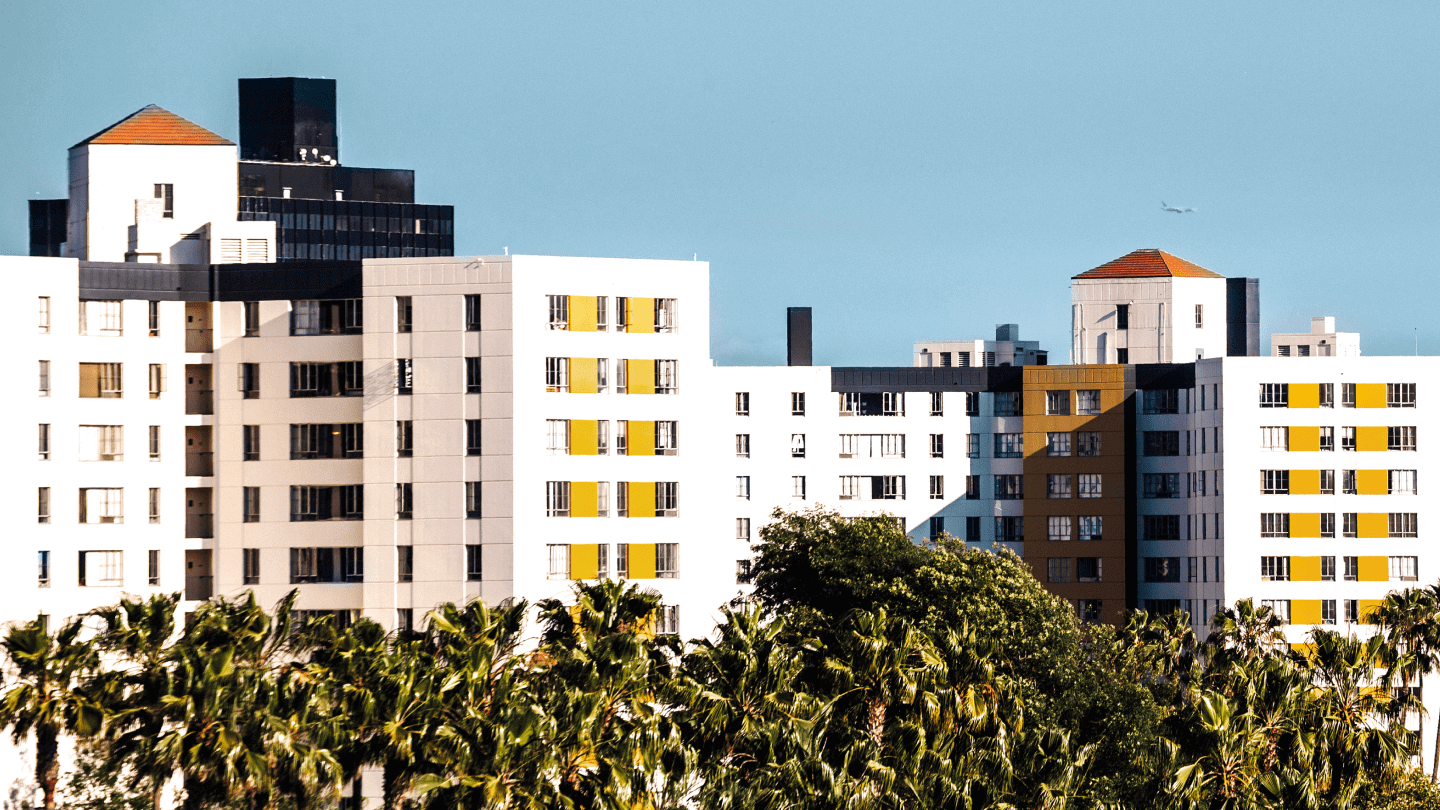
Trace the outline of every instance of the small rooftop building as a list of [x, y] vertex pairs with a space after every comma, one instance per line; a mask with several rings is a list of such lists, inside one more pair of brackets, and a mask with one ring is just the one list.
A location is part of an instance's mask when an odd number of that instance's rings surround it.
[[1310, 333], [1274, 333], [1271, 337], [1271, 357], [1307, 357], [1316, 356], [1355, 357], [1360, 356], [1360, 334], [1336, 332], [1334, 316], [1312, 317]]
[[982, 367], [1040, 365], [1048, 365], [1047, 351], [1040, 348], [1039, 341], [1020, 341], [1018, 324], [998, 324], [994, 341], [978, 340], [956, 341], [952, 340], [922, 341], [914, 344], [913, 367]]

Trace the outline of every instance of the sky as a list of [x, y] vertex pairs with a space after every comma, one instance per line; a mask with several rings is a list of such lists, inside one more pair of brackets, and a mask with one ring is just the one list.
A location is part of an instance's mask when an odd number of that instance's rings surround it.
[[[1069, 357], [1069, 277], [1138, 248], [1160, 248], [1227, 276], [1260, 277], [1263, 347], [1271, 331], [1307, 331], [1310, 316], [1334, 315], [1342, 331], [1359, 331], [1364, 354], [1440, 354], [1435, 224], [1440, 194], [1440, 4], [1420, 2], [885, 3], [662, 0], [487, 2], [113, 2], [60, 0], [0, 5], [0, 155], [0, 255], [27, 253], [25, 200], [65, 196], [65, 148], [152, 102], [237, 141], [236, 78], [302, 75], [337, 79], [343, 164], [415, 169], [418, 202], [456, 206], [456, 255], [511, 253], [705, 260], [711, 264], [712, 355], [721, 364], [784, 364], [784, 307], [813, 306], [817, 365], [909, 365], [914, 341], [991, 337], [996, 323], [1016, 322], [1060, 363]], [[1161, 211], [1160, 201], [1199, 210], [1179, 215]]]

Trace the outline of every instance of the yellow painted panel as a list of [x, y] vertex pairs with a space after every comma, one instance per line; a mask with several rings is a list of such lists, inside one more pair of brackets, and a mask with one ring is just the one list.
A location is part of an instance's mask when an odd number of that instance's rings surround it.
[[655, 422], [651, 420], [629, 420], [627, 434], [627, 453], [631, 456], [655, 456]]
[[627, 394], [655, 394], [654, 382], [655, 368], [653, 359], [627, 359]]
[[1315, 599], [1291, 600], [1291, 611], [1290, 624], [1317, 625], [1322, 623], [1321, 600]]
[[630, 543], [629, 548], [629, 578], [634, 579], [655, 579], [656, 553], [655, 544], [640, 544]]
[[628, 491], [627, 512], [629, 517], [655, 517], [655, 482], [628, 482]]
[[1291, 556], [1291, 581], [1321, 581], [1321, 558], [1317, 556]]
[[[1302, 656], [1308, 659], [1312, 658], [1314, 653], [1315, 645], [1312, 643], [1300, 642], [1302, 643], [1292, 643], [1289, 646], [1291, 652]], [[1292, 602], [1292, 617], [1296, 606]], [[1318, 617], [1314, 623], [1320, 623]]]
[[[1293, 426], [1288, 428], [1288, 449], [1292, 451], [1316, 451], [1320, 450], [1319, 439], [1319, 427], [1311, 426]], [[1292, 392], [1294, 387], [1292, 384]]]
[[570, 358], [570, 383], [569, 392], [574, 393], [597, 393], [598, 389], [597, 380], [597, 360], [593, 358]]
[[638, 298], [632, 297], [627, 299], [627, 326], [626, 331], [632, 333], [651, 333], [655, 332], [654, 313], [654, 298]]
[[573, 296], [569, 297], [569, 331], [596, 332], [597, 310], [597, 298], [593, 296]]
[[1361, 426], [1356, 428], [1356, 450], [1363, 452], [1382, 452], [1388, 450], [1388, 429], [1384, 426]]
[[1387, 396], [1386, 385], [1382, 383], [1372, 383], [1368, 384], [1356, 384], [1356, 408], [1385, 408], [1387, 404]]
[[571, 544], [570, 549], [570, 580], [586, 580], [598, 578], [598, 544]]
[[1290, 533], [1290, 538], [1320, 538], [1320, 513], [1291, 513], [1289, 517]]
[[1387, 556], [1359, 556], [1358, 561], [1358, 581], [1386, 582], [1389, 578], [1389, 561]]
[[1288, 387], [1288, 404], [1290, 408], [1319, 408], [1319, 384], [1314, 383], [1308, 384], [1299, 384], [1291, 383]]
[[[571, 482], [571, 506], [570, 513], [571, 517], [598, 517], [597, 482]], [[573, 549], [572, 545], [572, 569], [574, 565]]]
[[1388, 470], [1355, 470], [1357, 494], [1377, 494], [1381, 495], [1388, 494]]
[[1359, 621], [1362, 623], [1372, 624], [1377, 623], [1374, 619], [1373, 615], [1382, 603], [1383, 600], [1375, 599], [1363, 599], [1358, 601], [1357, 609]]
[[598, 451], [598, 422], [594, 420], [570, 420], [570, 455], [596, 455]]
[[1359, 513], [1357, 517], [1357, 538], [1385, 538], [1389, 537], [1388, 513]]
[[1289, 475], [1289, 494], [1320, 494], [1320, 476], [1318, 470], [1290, 470]]

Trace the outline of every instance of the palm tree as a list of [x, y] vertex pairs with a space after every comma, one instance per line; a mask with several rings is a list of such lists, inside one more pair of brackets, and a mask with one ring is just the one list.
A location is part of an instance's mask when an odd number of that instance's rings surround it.
[[[1434, 669], [1440, 632], [1436, 625], [1437, 604], [1434, 594], [1426, 589], [1407, 589], [1387, 594], [1375, 611], [1374, 616], [1389, 647], [1385, 684], [1391, 687], [1397, 674], [1408, 695], [1412, 678], [1416, 678], [1423, 694], [1423, 677]], [[1401, 709], [1401, 724], [1406, 724], [1410, 708], [1409, 701]]]
[[61, 733], [72, 733], [84, 737], [99, 733], [103, 729], [104, 713], [95, 695], [86, 688], [86, 682], [99, 664], [94, 644], [81, 638], [83, 627], [79, 619], [71, 620], [52, 635], [48, 632], [44, 616], [21, 625], [11, 625], [4, 634], [3, 645], [14, 667], [17, 681], [0, 699], [0, 712], [18, 745], [34, 730], [36, 746], [35, 776], [43, 791], [45, 809], [54, 810], [59, 772], [58, 742]]

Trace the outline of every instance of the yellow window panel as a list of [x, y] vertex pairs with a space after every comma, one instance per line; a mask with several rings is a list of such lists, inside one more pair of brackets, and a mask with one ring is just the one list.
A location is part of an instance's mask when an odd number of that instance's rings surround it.
[[570, 358], [570, 368], [569, 391], [573, 393], [597, 393], [597, 360], [593, 358]]
[[[1321, 581], [1321, 558], [1317, 556], [1291, 556], [1291, 581]], [[1319, 623], [1317, 622], [1296, 622], [1300, 623]]]
[[627, 299], [627, 326], [626, 331], [632, 333], [654, 333], [655, 329], [654, 314], [654, 298], [638, 298], [632, 297]]
[[[598, 508], [597, 482], [571, 482], [571, 494], [570, 517], [598, 517]], [[574, 566], [574, 549], [579, 546], [572, 546], [572, 569]]]
[[598, 422], [594, 420], [570, 420], [570, 455], [598, 455]]
[[655, 456], [655, 422], [651, 420], [630, 420], [628, 424], [627, 441], [627, 454], [633, 456]]
[[[1389, 561], [1387, 556], [1359, 556], [1358, 561], [1358, 581], [1385, 582], [1389, 580]], [[1362, 606], [1366, 600], [1361, 600]]]
[[1355, 470], [1357, 494], [1373, 494], [1384, 495], [1389, 493], [1387, 470]]
[[627, 359], [627, 394], [654, 394], [655, 361], [651, 359]]
[[[1291, 610], [1290, 623], [1304, 625], [1317, 625], [1322, 623], [1321, 600], [1315, 599], [1291, 600]], [[1309, 650], [1304, 650], [1301, 654], [1306, 654]]]
[[1387, 396], [1386, 385], [1382, 383], [1371, 383], [1369, 384], [1356, 384], [1356, 400], [1355, 407], [1360, 408], [1387, 408]]
[[[1299, 384], [1291, 383], [1288, 387], [1288, 407], [1293, 408], [1319, 408], [1319, 384], [1314, 383], [1308, 384]], [[1292, 438], [1294, 429], [1292, 427]]]
[[[1370, 624], [1379, 623], [1374, 620], [1374, 613], [1382, 603], [1382, 600], [1376, 599], [1363, 599], [1358, 601], [1357, 609], [1359, 621], [1362, 623]], [[1364, 558], [1361, 558], [1363, 563]]]
[[655, 579], [656, 549], [655, 544], [637, 544], [631, 543], [629, 547], [629, 578], [634, 579]]
[[1290, 538], [1320, 538], [1320, 513], [1291, 513], [1289, 517], [1290, 523]]
[[[1319, 428], [1314, 426], [1293, 426], [1288, 428], [1288, 449], [1292, 451], [1316, 451], [1320, 450], [1319, 441]], [[1292, 392], [1295, 387], [1292, 385]]]
[[[627, 513], [629, 517], [655, 517], [655, 482], [629, 482], [627, 486], [628, 497], [627, 506]], [[631, 549], [636, 548], [632, 543]]]
[[1297, 495], [1308, 494], [1320, 494], [1320, 476], [1318, 470], [1290, 470], [1289, 475], [1289, 494]]
[[1382, 452], [1388, 450], [1388, 431], [1386, 426], [1361, 426], [1356, 428], [1356, 450], [1363, 452]]
[[1389, 538], [1389, 532], [1388, 513], [1358, 513], [1357, 518], [1357, 538]]
[[573, 296], [569, 297], [569, 331], [576, 331], [595, 332], [597, 325], [597, 298], [593, 296]]
[[[590, 580], [598, 577], [598, 544], [571, 544], [570, 549], [570, 580]], [[589, 484], [593, 488], [594, 484]]]

